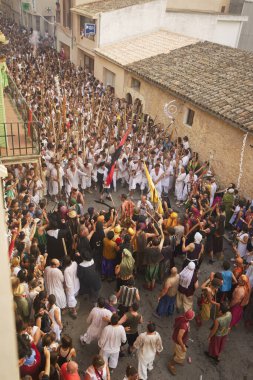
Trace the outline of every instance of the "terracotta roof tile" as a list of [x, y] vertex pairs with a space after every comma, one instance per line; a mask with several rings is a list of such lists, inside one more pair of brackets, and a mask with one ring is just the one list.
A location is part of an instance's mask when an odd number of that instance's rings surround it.
[[241, 127], [247, 130], [253, 131], [253, 53], [248, 52], [208, 42], [199, 42], [172, 51], [166, 54], [162, 54], [136, 62], [126, 66], [126, 69], [135, 73], [141, 77], [152, 82], [174, 94], [179, 96], [224, 119], [236, 126]]
[[88, 15], [93, 16], [101, 12], [107, 12], [131, 6], [150, 2], [155, 0], [102, 0], [98, 1], [91, 1], [87, 3], [76, 6], [71, 10], [73, 10], [83, 12]]
[[103, 56], [120, 65], [125, 65], [153, 56], [164, 53], [167, 53], [175, 49], [198, 42], [197, 39], [170, 32], [166, 30], [161, 29], [133, 37], [100, 48], [94, 49], [98, 54]]

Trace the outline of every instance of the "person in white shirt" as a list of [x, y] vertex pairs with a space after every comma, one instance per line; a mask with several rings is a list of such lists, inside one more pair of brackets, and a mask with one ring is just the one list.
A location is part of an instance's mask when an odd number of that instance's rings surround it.
[[54, 294], [56, 298], [56, 305], [60, 308], [62, 309], [66, 308], [66, 296], [64, 290], [63, 284], [64, 282], [64, 278], [62, 273], [59, 268], [60, 264], [59, 260], [55, 259], [51, 259], [51, 266], [46, 266], [44, 274], [45, 286], [47, 294]]
[[111, 371], [117, 367], [119, 355], [121, 344], [126, 342], [126, 335], [125, 330], [123, 326], [118, 324], [119, 318], [118, 314], [113, 314], [111, 318], [111, 324], [105, 327], [102, 332], [101, 336], [98, 342], [100, 349], [100, 354], [108, 364]]
[[214, 200], [215, 194], [217, 190], [217, 185], [215, 181], [215, 178], [211, 178], [210, 196], [210, 206], [211, 208]]
[[71, 314], [73, 318], [76, 318], [77, 314], [76, 308], [77, 302], [76, 298], [75, 298], [78, 294], [80, 288], [80, 284], [79, 280], [77, 276], [77, 264], [75, 261], [71, 261], [70, 255], [69, 257], [67, 254], [64, 258], [64, 268], [65, 266], [64, 274], [65, 288], [67, 300], [67, 305], [70, 309]]
[[159, 197], [161, 196], [162, 190], [162, 181], [164, 173], [164, 172], [159, 163], [158, 162], [155, 166], [155, 168], [151, 170], [150, 175], [157, 190]]
[[137, 207], [139, 210], [140, 215], [146, 215], [147, 210], [149, 213], [153, 210], [153, 206], [149, 200], [147, 200], [147, 196], [146, 195], [142, 195], [141, 198], [142, 199], [137, 202]]
[[140, 379], [147, 380], [147, 370], [151, 371], [153, 368], [153, 362], [157, 353], [161, 353], [163, 349], [161, 337], [159, 333], [155, 331], [156, 327], [154, 323], [150, 322], [147, 326], [147, 331], [140, 334], [134, 343], [134, 348], [137, 349], [138, 355], [138, 371]]
[[105, 300], [102, 296], [98, 300], [97, 307], [94, 307], [91, 311], [87, 319], [87, 323], [91, 324], [88, 328], [86, 333], [80, 336], [80, 340], [81, 344], [85, 343], [89, 344], [94, 340], [98, 340], [101, 336], [101, 334], [103, 330], [110, 320], [111, 316], [112, 316], [112, 312], [105, 308]]

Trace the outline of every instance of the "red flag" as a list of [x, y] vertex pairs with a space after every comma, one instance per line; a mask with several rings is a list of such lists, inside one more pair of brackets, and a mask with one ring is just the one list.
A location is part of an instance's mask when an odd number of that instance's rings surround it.
[[123, 145], [125, 144], [126, 140], [130, 133], [132, 129], [132, 126], [130, 125], [125, 134], [121, 140], [119, 145], [116, 150], [112, 156], [111, 166], [107, 177], [106, 180], [106, 185], [109, 187], [112, 181], [115, 168], [116, 162], [118, 159], [122, 150]]

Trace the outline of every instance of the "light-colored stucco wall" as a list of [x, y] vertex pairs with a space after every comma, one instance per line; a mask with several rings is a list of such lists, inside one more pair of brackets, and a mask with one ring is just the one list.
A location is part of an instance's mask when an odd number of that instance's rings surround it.
[[[239, 172], [239, 167], [240, 157], [244, 132], [219, 119], [180, 99], [175, 97], [163, 90], [139, 78], [141, 82], [139, 98], [145, 98], [144, 112], [149, 114], [159, 122], [164, 123], [165, 128], [169, 125], [169, 121], [164, 112], [164, 105], [175, 98], [178, 111], [176, 115], [176, 120], [177, 132], [174, 132], [173, 137], [186, 135], [189, 137], [191, 146], [194, 151], [198, 152], [202, 161], [210, 160], [216, 176], [221, 186], [225, 186], [232, 182], [237, 183]], [[249, 198], [253, 198], [253, 189], [252, 185], [253, 169], [252, 161], [253, 153], [253, 149], [249, 146], [253, 144], [253, 135], [248, 135], [245, 151], [243, 169], [243, 175], [240, 190], [241, 194]], [[195, 111], [193, 126], [189, 127], [184, 124], [187, 108], [190, 108]], [[125, 79], [125, 95], [128, 92], [133, 74], [127, 73]], [[171, 128], [167, 134], [172, 132]]]
[[1, 316], [0, 330], [1, 342], [0, 348], [1, 366], [1, 379], [20, 380], [19, 373], [17, 351], [16, 334], [13, 298], [10, 281], [10, 270], [8, 256], [8, 252], [7, 227], [5, 222], [6, 218], [6, 215], [3, 203], [4, 196], [2, 188], [2, 179], [7, 176], [7, 170], [4, 165], [0, 165], [0, 220], [1, 242], [0, 269], [0, 307], [2, 311]]
[[247, 16], [249, 18], [248, 22], [243, 25], [241, 34], [238, 47], [249, 51], [253, 51], [253, 0], [246, 0], [243, 6], [242, 15]]
[[158, 0], [125, 8], [101, 14], [100, 25], [100, 29], [99, 46], [100, 46], [116, 42], [126, 38], [154, 30], [161, 26], [162, 18], [162, 14], [165, 13], [166, 5], [166, 0]]
[[124, 69], [121, 67], [95, 54], [95, 55], [94, 76], [98, 79], [103, 82], [104, 80], [104, 69], [106, 69], [110, 71], [115, 74], [115, 95], [120, 98], [124, 97]]
[[247, 17], [228, 15], [220, 15], [200, 13], [182, 12], [169, 12], [164, 13], [163, 20], [163, 27], [170, 31], [196, 38], [226, 45], [226, 46], [237, 47], [241, 31], [242, 23], [247, 21]]
[[229, 8], [230, 2], [230, 0], [177, 0], [167, 0], [167, 8], [172, 9], [185, 10], [189, 10], [207, 12], [221, 12], [222, 5], [223, 6], [225, 6], [225, 12], [227, 12]]

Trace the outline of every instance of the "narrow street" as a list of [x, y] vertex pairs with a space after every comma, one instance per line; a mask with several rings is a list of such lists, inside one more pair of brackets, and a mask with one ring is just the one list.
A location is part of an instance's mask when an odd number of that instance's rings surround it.
[[[253, 380], [253, 357], [251, 353], [253, 352], [253, 331], [247, 331], [242, 322], [232, 332], [229, 336], [224, 352], [221, 357], [221, 362], [217, 365], [214, 364], [203, 354], [209, 344], [207, 340], [211, 323], [207, 322], [198, 331], [194, 320], [191, 324], [189, 347], [187, 355], [192, 361], [190, 365], [187, 359], [184, 366], [178, 366], [176, 378], [182, 380], [229, 380], [233, 379], [242, 380]], [[145, 290], [142, 286], [144, 279], [142, 275], [137, 278], [136, 283], [141, 295], [140, 311], [144, 318], [144, 324], [140, 326], [139, 332], [145, 331], [146, 324], [151, 320], [156, 322], [158, 332], [161, 334], [164, 349], [161, 355], [157, 356], [154, 369], [149, 376], [149, 380], [163, 380], [173, 378], [167, 369], [167, 364], [171, 354], [172, 348], [172, 342], [171, 337], [174, 318], [169, 318], [157, 319], [151, 314], [155, 309], [157, 302], [157, 298], [161, 285], [157, 284], [156, 289], [152, 292]], [[80, 370], [84, 371], [90, 363], [90, 358], [94, 355], [98, 353], [98, 347], [96, 341], [83, 347], [79, 341], [79, 336], [85, 332], [87, 328], [86, 318], [93, 305], [86, 299], [80, 296], [78, 299], [80, 306], [78, 312], [78, 318], [74, 321], [69, 315], [64, 316], [64, 323], [65, 327], [64, 332], [68, 333], [72, 336], [74, 346], [77, 351], [77, 360]], [[118, 367], [111, 376], [111, 380], [119, 380], [123, 379], [126, 366], [130, 363], [137, 366], [137, 358], [127, 357], [120, 358]], [[221, 270], [222, 261], [217, 261], [212, 265], [208, 264], [208, 260], [206, 257], [201, 266], [199, 282], [202, 283], [209, 275], [211, 271], [217, 271]], [[103, 282], [101, 296], [107, 297], [115, 291], [115, 282], [111, 283]], [[87, 202], [94, 207], [99, 207], [94, 201], [96, 194], [88, 194], [86, 198]], [[229, 259], [233, 257], [230, 246], [225, 240], [225, 258]], [[126, 190], [119, 188], [117, 193], [113, 193], [114, 202], [118, 207], [120, 194]], [[179, 270], [183, 262], [182, 258], [176, 258], [176, 264]], [[197, 296], [195, 296], [194, 306], [194, 310], [197, 311]], [[195, 295], [200, 295], [199, 289]], [[138, 200], [137, 193], [134, 200]]]

